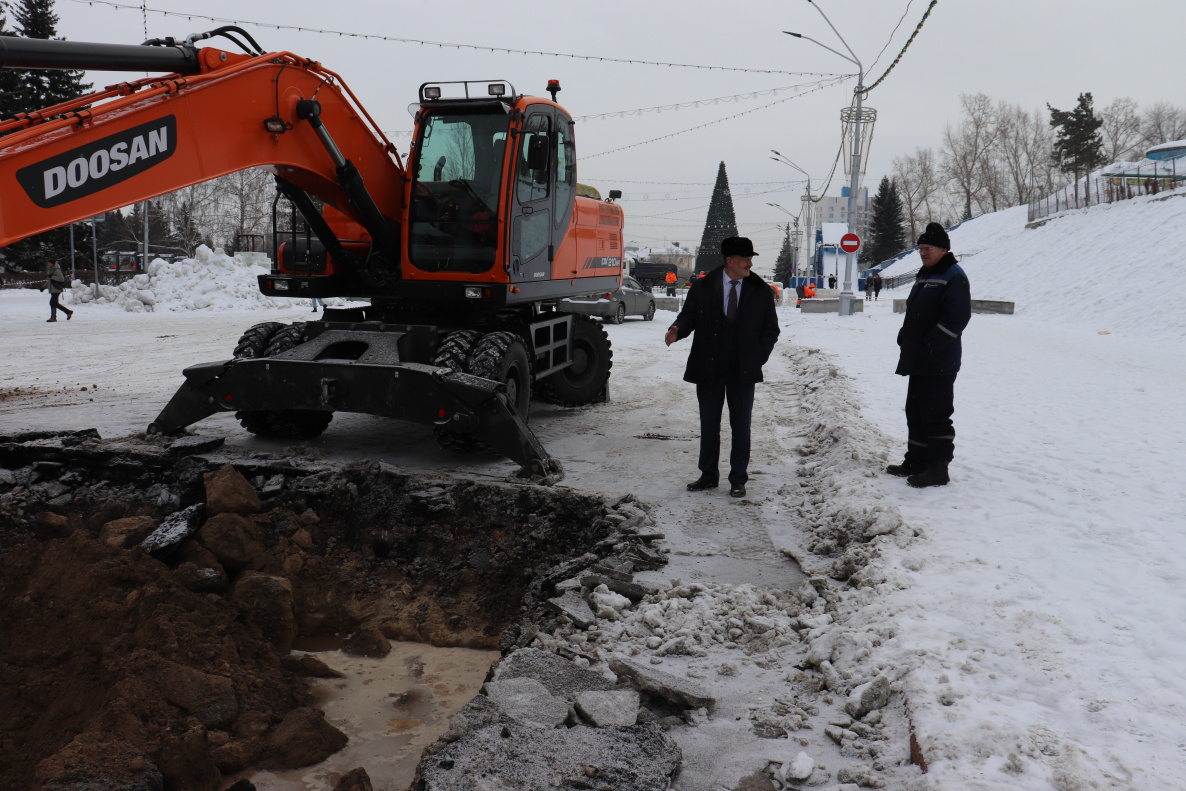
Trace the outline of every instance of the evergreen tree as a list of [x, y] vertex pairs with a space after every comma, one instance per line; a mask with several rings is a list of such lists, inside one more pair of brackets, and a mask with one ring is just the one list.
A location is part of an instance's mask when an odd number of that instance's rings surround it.
[[773, 280], [785, 286], [793, 275], [793, 257], [790, 228], [789, 222], [785, 228], [785, 233], [783, 243], [776, 259]]
[[[53, 70], [20, 70], [0, 69], [0, 117], [7, 118], [25, 112], [40, 110], [83, 95], [92, 86], [82, 82], [82, 72]], [[69, 262], [69, 227], [46, 232], [9, 245], [0, 252], [7, 263], [27, 270], [40, 271], [47, 260], [56, 260], [64, 266]], [[54, 0], [21, 0], [9, 4], [18, 32], [6, 30], [3, 9], [0, 9], [0, 35], [15, 35], [44, 40], [57, 39], [57, 16], [53, 10]]]
[[879, 188], [870, 205], [870, 215], [868, 237], [862, 246], [859, 261], [865, 264], [874, 265], [893, 257], [906, 248], [908, 243], [905, 229], [904, 208], [895, 182], [887, 176], [881, 180]]
[[724, 260], [720, 253], [720, 246], [723, 239], [739, 235], [724, 162], [720, 163], [695, 266], [695, 275], [724, 265]]
[[[21, 72], [23, 80], [28, 86], [30, 105], [18, 112], [45, 108], [80, 96], [90, 89], [91, 84], [82, 82], [82, 72], [58, 70], [35, 70]], [[20, 0], [15, 7], [14, 19], [24, 37], [43, 40], [58, 39], [56, 28], [58, 17], [53, 11], [54, 0]]]
[[1072, 174], [1077, 184], [1081, 176], [1086, 176], [1095, 168], [1105, 163], [1102, 138], [1100, 130], [1104, 120], [1094, 115], [1092, 93], [1079, 94], [1077, 106], [1071, 111], [1060, 111], [1046, 104], [1051, 114], [1050, 126], [1057, 130], [1053, 151], [1053, 158], [1063, 172]]

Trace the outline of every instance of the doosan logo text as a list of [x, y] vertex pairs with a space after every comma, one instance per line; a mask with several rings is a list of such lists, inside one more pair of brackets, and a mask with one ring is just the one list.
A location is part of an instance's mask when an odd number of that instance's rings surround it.
[[16, 177], [31, 200], [41, 208], [51, 208], [103, 190], [145, 171], [169, 158], [176, 149], [176, 119], [170, 115], [89, 143], [19, 170]]

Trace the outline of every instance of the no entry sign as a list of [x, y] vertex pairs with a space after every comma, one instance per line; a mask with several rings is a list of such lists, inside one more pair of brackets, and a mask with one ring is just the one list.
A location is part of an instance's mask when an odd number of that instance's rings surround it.
[[841, 238], [840, 245], [841, 249], [847, 253], [855, 253], [860, 249], [861, 243], [860, 237], [854, 233], [847, 233]]

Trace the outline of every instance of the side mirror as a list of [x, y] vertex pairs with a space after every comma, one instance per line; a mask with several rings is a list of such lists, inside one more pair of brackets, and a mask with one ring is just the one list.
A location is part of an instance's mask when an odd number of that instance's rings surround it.
[[611, 202], [615, 200], [621, 199], [622, 195], [621, 190], [609, 190], [607, 202]]
[[528, 144], [527, 159], [527, 167], [531, 170], [547, 170], [550, 150], [549, 139], [545, 135], [532, 135], [532, 137]]

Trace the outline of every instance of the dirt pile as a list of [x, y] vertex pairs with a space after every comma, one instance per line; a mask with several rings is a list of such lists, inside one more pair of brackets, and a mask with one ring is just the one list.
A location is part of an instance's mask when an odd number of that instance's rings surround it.
[[221, 774], [252, 766], [300, 766], [319, 761], [345, 741], [310, 704], [302, 674], [324, 674], [286, 655], [294, 639], [334, 634], [364, 653], [382, 652], [386, 640], [415, 640], [445, 646], [493, 647], [524, 630], [514, 622], [543, 605], [531, 593], [612, 531], [604, 501], [562, 490], [423, 481], [370, 462], [329, 470], [284, 459], [236, 459], [233, 467], [201, 456], [211, 445], [191, 437], [176, 441], [106, 443], [85, 432], [71, 436], [0, 437], [0, 667], [0, 788], [219, 789]]

